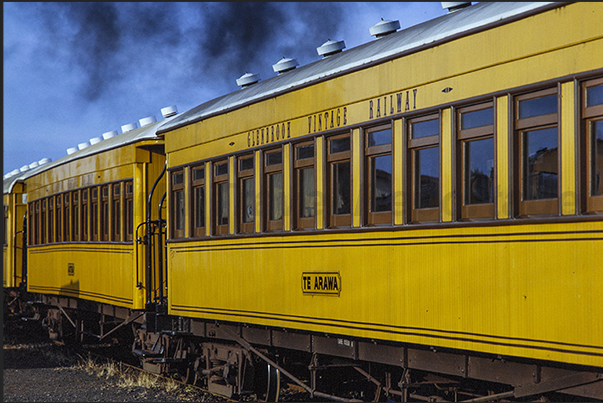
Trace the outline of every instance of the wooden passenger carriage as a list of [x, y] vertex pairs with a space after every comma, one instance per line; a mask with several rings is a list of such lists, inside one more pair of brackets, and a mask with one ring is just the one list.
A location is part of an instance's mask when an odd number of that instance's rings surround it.
[[[215, 336], [213, 321], [230, 323], [238, 337], [220, 333], [224, 337], [317, 353], [523, 385], [532, 366], [572, 364], [601, 372], [603, 353], [600, 303], [603, 287], [599, 254], [602, 245], [600, 143], [603, 41], [599, 23], [603, 10], [599, 4], [481, 3], [257, 83], [188, 111], [158, 130], [165, 138], [169, 174], [170, 235], [168, 251], [169, 314], [194, 319], [186, 328], [200, 336]], [[600, 381], [582, 389], [567, 389], [597, 379], [589, 374], [588, 379], [562, 385], [568, 392], [601, 397]], [[494, 375], [500, 359], [530, 363], [517, 372]], [[545, 386], [569, 374], [547, 369]], [[283, 338], [282, 331], [296, 333], [294, 338]]]

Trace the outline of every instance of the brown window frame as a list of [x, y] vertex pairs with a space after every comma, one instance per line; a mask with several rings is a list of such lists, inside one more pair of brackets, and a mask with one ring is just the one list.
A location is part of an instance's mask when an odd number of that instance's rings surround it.
[[63, 232], [62, 228], [63, 224], [62, 215], [62, 194], [53, 196], [55, 199], [55, 235], [54, 239], [57, 244], [63, 242]]
[[47, 218], [47, 199], [45, 198], [41, 200], [40, 219], [40, 244], [44, 244], [47, 243], [46, 240]]
[[[365, 164], [366, 169], [365, 176], [365, 185], [366, 183], [364, 198], [365, 196], [364, 205], [366, 209], [366, 224], [370, 226], [381, 225], [393, 225], [393, 196], [394, 172], [393, 167], [394, 163], [393, 158], [393, 132], [391, 124], [374, 127], [364, 130], [365, 152]], [[390, 209], [382, 211], [373, 211], [374, 207], [373, 204], [375, 188], [373, 174], [373, 166], [375, 158], [389, 156], [391, 164], [390, 169], [391, 174], [390, 183]], [[384, 131], [390, 130], [390, 142], [382, 145], [369, 146], [369, 138], [371, 134]]]
[[47, 239], [48, 243], [53, 243], [54, 241], [54, 225], [55, 221], [54, 200], [54, 196], [53, 198], [52, 196], [47, 198], [47, 209], [48, 207], [47, 214], [48, 221], [47, 228]]
[[[281, 231], [284, 229], [284, 218], [285, 214], [284, 207], [284, 185], [285, 181], [284, 174], [284, 151], [282, 146], [280, 147], [263, 151], [263, 171], [264, 187], [263, 196], [265, 209], [264, 220], [265, 225], [264, 230], [268, 232]], [[271, 219], [270, 214], [274, 203], [271, 197], [270, 188], [270, 181], [272, 176], [278, 175], [281, 174], [283, 191], [282, 204], [281, 208], [282, 214], [281, 219]], [[268, 164], [268, 156], [277, 153], [281, 153], [281, 164]]]
[[[189, 215], [190, 219], [189, 225], [190, 225], [191, 237], [202, 237], [206, 235], [207, 220], [206, 207], [206, 179], [205, 164], [201, 164], [190, 168], [190, 208], [191, 210]], [[202, 226], [197, 226], [198, 221], [199, 203], [197, 196], [198, 190], [204, 196], [200, 208], [201, 210]], [[197, 177], [199, 172], [202, 172], [202, 177]]]
[[8, 205], [4, 204], [3, 206], [4, 214], [4, 224], [3, 241], [3, 245], [5, 246], [9, 245], [7, 243], [8, 223], [9, 209]]
[[86, 188], [81, 190], [80, 220], [80, 241], [89, 241], [89, 224], [90, 220], [89, 216], [90, 208], [90, 201], [89, 197], [90, 193], [90, 189]]
[[124, 208], [123, 212], [124, 230], [124, 241], [132, 241], [134, 238], [134, 215], [133, 180], [126, 180], [124, 183]]
[[94, 186], [90, 188], [90, 224], [89, 228], [91, 241], [97, 242], [99, 239], [99, 234], [100, 230], [99, 223], [99, 198], [100, 186]]
[[[600, 160], [594, 160], [593, 155], [596, 149], [593, 145], [595, 139], [591, 130], [592, 123], [603, 121], [603, 104], [591, 106], [587, 106], [587, 92], [589, 88], [601, 85], [603, 85], [603, 76], [583, 82], [581, 86], [581, 147], [582, 173], [581, 184], [582, 182], [583, 205], [582, 210], [589, 214], [601, 214], [603, 211], [603, 194], [599, 195], [592, 195], [593, 191], [593, 182], [594, 164]], [[603, 156], [599, 157], [603, 162]]]
[[79, 222], [80, 198], [80, 190], [75, 190], [71, 192], [71, 240], [76, 242], [80, 240]]
[[63, 194], [63, 242], [70, 242], [71, 238], [70, 239], [71, 219], [71, 201], [70, 194], [71, 193], [67, 192]]
[[122, 182], [111, 184], [111, 223], [112, 221], [111, 230], [111, 240], [115, 242], [121, 242], [122, 235], [123, 223], [121, 219], [123, 215], [122, 211], [121, 190], [121, 183]]
[[34, 223], [35, 233], [34, 244], [39, 245], [40, 245], [41, 234], [40, 216], [41, 200], [37, 200], [35, 203], [35, 208]]
[[[408, 119], [407, 127], [408, 137], [409, 172], [410, 178], [408, 182], [410, 187], [410, 199], [408, 204], [410, 212], [410, 218], [412, 223], [428, 222], [436, 222], [440, 221], [441, 202], [441, 154], [440, 146], [441, 130], [441, 115], [439, 111], [430, 114]], [[423, 207], [417, 206], [417, 198], [421, 193], [417, 191], [417, 152], [433, 148], [437, 149], [438, 156], [438, 184], [437, 188], [438, 196], [438, 203], [437, 207]], [[424, 137], [413, 138], [413, 125], [432, 120], [438, 120], [438, 134]]]
[[[494, 161], [496, 157], [495, 150], [495, 141], [494, 136], [495, 132], [496, 112], [493, 101], [490, 101], [457, 109], [457, 173], [457, 186], [459, 197], [457, 198], [458, 208], [460, 215], [459, 219], [469, 221], [483, 219], [494, 219], [495, 213], [494, 201], [496, 197], [496, 190], [494, 181], [496, 180], [496, 165]], [[493, 201], [489, 203], [467, 203], [468, 196], [467, 191], [469, 187], [467, 182], [468, 178], [467, 171], [469, 168], [467, 165], [467, 144], [476, 141], [486, 140], [491, 138], [493, 145], [493, 164], [494, 176], [492, 185], [492, 193]], [[462, 128], [462, 118], [463, 114], [473, 112], [480, 111], [492, 108], [493, 119], [491, 125], [487, 125], [465, 129]]]
[[[237, 199], [238, 203], [237, 210], [238, 211], [237, 218], [237, 230], [239, 233], [248, 234], [253, 233], [255, 229], [255, 215], [256, 211], [255, 192], [255, 157], [253, 153], [239, 156], [237, 159]], [[245, 214], [244, 208], [245, 204], [244, 201], [245, 197], [244, 186], [244, 181], [252, 180], [253, 203], [252, 201], [252, 218], [251, 222], [245, 222], [243, 221]], [[247, 161], [251, 159], [251, 168], [243, 167], [243, 161]]]
[[[224, 159], [222, 160], [214, 161], [211, 165], [212, 172], [213, 196], [212, 211], [213, 229], [213, 235], [227, 235], [229, 232], [230, 213], [229, 186], [229, 159]], [[227, 192], [226, 193], [226, 200], [225, 202], [227, 207], [226, 214], [226, 223], [219, 223], [220, 205], [220, 195], [219, 188], [226, 185]], [[217, 174], [218, 167], [222, 167], [224, 163], [226, 167], [226, 173]]]
[[36, 245], [35, 240], [35, 232], [36, 234], [35, 226], [35, 202], [31, 202], [29, 206], [28, 228], [29, 238], [29, 245]]
[[183, 204], [181, 212], [180, 210], [182, 228], [177, 228], [179, 214], [178, 211], [179, 205], [177, 201], [178, 195], [181, 194], [182, 196], [181, 202], [184, 204], [185, 190], [185, 178], [184, 180], [185, 173], [183, 168], [170, 173], [170, 184], [171, 188], [170, 195], [170, 208], [172, 216], [171, 225], [171, 238], [175, 239], [184, 238], [185, 236], [185, 218], [186, 216], [185, 207]]
[[[514, 194], [513, 198], [515, 210], [515, 216], [519, 217], [542, 216], [555, 216], [560, 214], [559, 204], [562, 179], [561, 174], [560, 129], [559, 124], [560, 120], [559, 91], [557, 85], [555, 87], [534, 91], [516, 96], [514, 100], [514, 155], [515, 159], [514, 182], [513, 188]], [[530, 132], [541, 130], [551, 129], [555, 128], [557, 132], [557, 197], [546, 199], [525, 200], [525, 196], [524, 175], [526, 171], [524, 160], [524, 155], [527, 151], [525, 148], [525, 135]], [[519, 108], [520, 102], [544, 97], [557, 94], [557, 113], [546, 114], [519, 119]]]
[[110, 239], [110, 185], [106, 184], [100, 185], [100, 215], [100, 240], [107, 243]]
[[[333, 228], [350, 227], [352, 223], [353, 200], [352, 187], [353, 189], [352, 178], [352, 140], [350, 132], [327, 137], [325, 142], [327, 149], [326, 155], [327, 157], [327, 192], [328, 196], [326, 205], [327, 209], [328, 227]], [[350, 179], [349, 188], [350, 186], [349, 203], [350, 213], [342, 214], [335, 214], [335, 209], [334, 204], [336, 200], [334, 196], [335, 194], [335, 165], [344, 163], [348, 163], [350, 167], [349, 175]], [[344, 139], [345, 138], [349, 139], [350, 150], [332, 153], [331, 150], [331, 145], [333, 141]]]
[[[293, 145], [294, 159], [293, 157], [294, 164], [293, 207], [294, 229], [299, 230], [316, 229], [317, 193], [316, 148], [315, 138], [299, 143]], [[301, 200], [304, 196], [302, 185], [302, 171], [312, 168], [314, 181], [313, 191], [314, 191], [313, 215], [308, 217], [304, 217], [301, 210], [303, 204]], [[313, 156], [310, 158], [300, 158], [298, 151], [304, 147], [313, 146]]]

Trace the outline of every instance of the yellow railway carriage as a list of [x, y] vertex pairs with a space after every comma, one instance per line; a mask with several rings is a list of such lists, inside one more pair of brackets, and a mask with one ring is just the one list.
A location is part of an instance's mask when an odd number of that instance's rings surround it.
[[[165, 190], [165, 181], [160, 180], [165, 164], [162, 140], [155, 136], [156, 128], [166, 122], [145, 118], [138, 129], [135, 125], [122, 126], [123, 133], [109, 132], [90, 140], [89, 145], [68, 150], [68, 155], [55, 161], [25, 180], [28, 191], [30, 228], [27, 253], [28, 267], [27, 287], [30, 293], [44, 295], [58, 305], [63, 301], [89, 301], [104, 305], [135, 310], [144, 309], [147, 302], [157, 297], [160, 287], [157, 281], [160, 276], [157, 265], [147, 268], [145, 221], [157, 220], [159, 202]], [[66, 302], [67, 307], [73, 306]]]
[[[254, 344], [393, 365], [406, 371], [429, 370], [449, 376], [482, 379], [510, 384], [515, 388], [496, 397], [500, 398], [555, 391], [603, 399], [603, 328], [602, 324], [603, 261], [599, 256], [603, 246], [603, 91], [603, 6], [599, 3], [478, 3], [409, 29], [383, 34], [370, 43], [328, 56], [191, 109], [158, 129], [164, 138], [169, 177], [168, 314], [193, 320], [182, 328], [196, 335], [236, 340], [248, 350]], [[402, 379], [399, 394], [405, 397], [412, 382]], [[220, 360], [208, 347], [207, 360]]]
[[27, 223], [26, 219], [27, 207], [27, 193], [24, 181], [25, 177], [34, 173], [39, 170], [41, 166], [50, 162], [50, 158], [45, 158], [14, 170], [4, 175], [3, 182], [4, 237], [3, 244], [3, 285], [5, 297], [5, 309], [12, 311], [17, 311], [21, 309], [18, 305], [22, 294], [26, 287], [26, 258], [24, 259], [26, 252], [26, 239]]

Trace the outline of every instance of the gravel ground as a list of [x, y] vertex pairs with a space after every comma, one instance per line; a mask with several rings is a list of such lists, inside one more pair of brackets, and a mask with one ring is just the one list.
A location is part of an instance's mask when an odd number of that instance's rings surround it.
[[13, 317], [4, 317], [3, 374], [3, 402], [174, 402], [197, 401], [224, 401], [225, 399], [200, 392], [188, 387], [171, 384], [160, 383], [156, 386], [125, 386], [123, 374], [110, 374], [92, 370], [90, 366], [86, 366], [86, 360], [72, 354], [67, 349], [48, 340], [42, 330], [39, 322], [31, 321], [27, 322]]

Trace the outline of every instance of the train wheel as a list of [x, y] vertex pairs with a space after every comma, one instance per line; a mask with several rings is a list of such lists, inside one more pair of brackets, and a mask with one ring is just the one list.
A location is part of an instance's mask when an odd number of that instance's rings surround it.
[[268, 379], [267, 381], [266, 398], [265, 402], [278, 402], [280, 391], [280, 371], [272, 365], [267, 364], [267, 375]]

